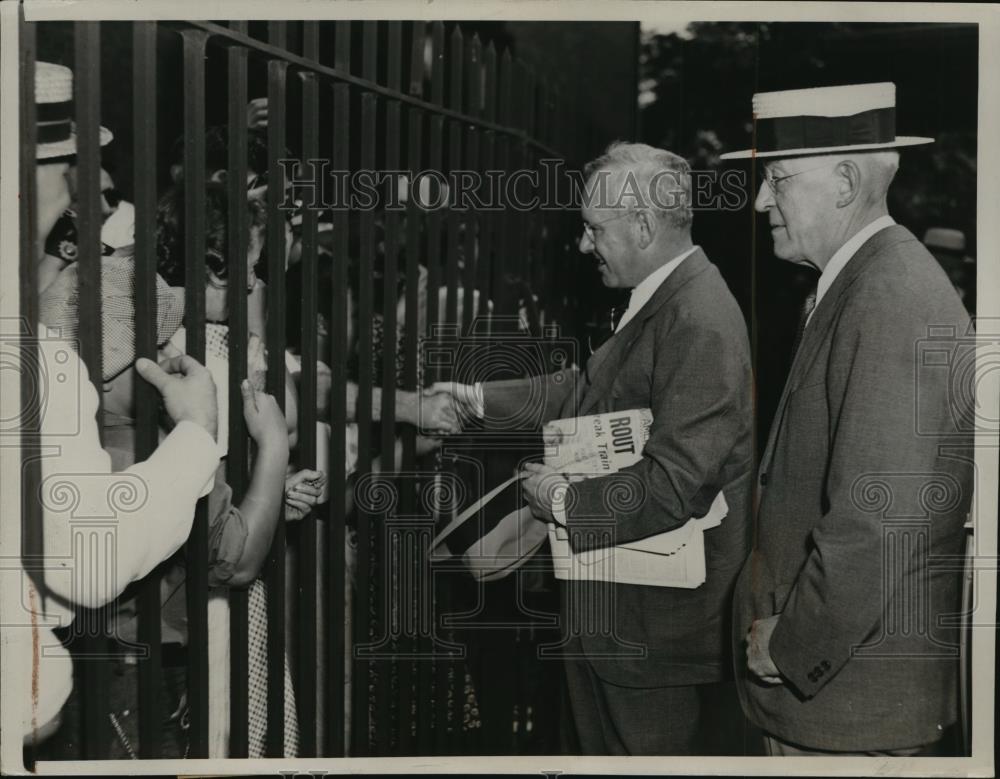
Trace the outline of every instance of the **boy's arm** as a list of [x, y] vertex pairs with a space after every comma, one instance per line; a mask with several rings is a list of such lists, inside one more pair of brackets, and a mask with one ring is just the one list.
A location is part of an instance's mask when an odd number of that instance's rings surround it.
[[243, 552], [227, 585], [235, 587], [248, 586], [258, 575], [270, 548], [284, 496], [284, 483], [288, 462], [288, 450], [285, 446], [270, 444], [265, 440], [264, 444], [258, 449], [250, 485], [238, 510], [246, 524], [247, 536]]

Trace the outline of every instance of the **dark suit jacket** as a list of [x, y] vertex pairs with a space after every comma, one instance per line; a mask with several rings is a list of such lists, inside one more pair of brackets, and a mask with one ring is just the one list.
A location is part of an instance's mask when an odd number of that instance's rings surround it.
[[[692, 517], [705, 515], [718, 491], [724, 490], [730, 512], [719, 527], [705, 532], [707, 582], [695, 590], [590, 582], [570, 583], [565, 587], [563, 615], [569, 635], [577, 637], [596, 672], [607, 681], [624, 686], [649, 687], [717, 681], [728, 676], [731, 591], [747, 551], [750, 484], [752, 480], [752, 391], [748, 339], [742, 313], [718, 271], [699, 248], [676, 268], [633, 319], [590, 358], [582, 375], [566, 372], [543, 377], [484, 385], [487, 420], [523, 418], [536, 428], [550, 419], [650, 407], [655, 418], [640, 462], [618, 474], [589, 479], [573, 485], [567, 498], [567, 528], [575, 551], [610, 542], [589, 532], [595, 521], [614, 532], [613, 544], [637, 540], [684, 525]], [[606, 611], [611, 618], [587, 625], [588, 603]]]
[[[737, 583], [734, 634], [737, 675], [743, 705], [750, 719], [778, 738], [810, 748], [844, 751], [908, 748], [935, 741], [956, 717], [956, 635], [938, 619], [957, 611], [964, 522], [971, 498], [970, 436], [959, 432], [957, 421], [969, 408], [952, 369], [969, 351], [960, 340], [968, 334], [969, 318], [936, 261], [907, 229], [893, 225], [870, 238], [838, 275], [813, 314], [794, 360], [759, 469], [754, 550]], [[769, 650], [786, 683], [769, 687], [748, 676], [742, 642], [752, 620], [780, 613]]]

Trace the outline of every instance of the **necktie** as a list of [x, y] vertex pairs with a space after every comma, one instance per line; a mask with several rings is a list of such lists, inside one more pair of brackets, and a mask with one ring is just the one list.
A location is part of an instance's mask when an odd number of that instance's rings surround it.
[[626, 311], [628, 306], [617, 306], [610, 308], [602, 321], [595, 335], [590, 336], [589, 343], [591, 355], [595, 352], [615, 334], [619, 322]]
[[801, 344], [805, 328], [809, 318], [816, 305], [817, 291], [817, 286], [814, 284], [803, 302], [800, 312], [799, 319], [793, 344], [792, 355], [794, 359]]
[[628, 305], [623, 305], [619, 306], [611, 307], [609, 314], [610, 322], [610, 327], [612, 334], [616, 333], [618, 326], [628, 309]]

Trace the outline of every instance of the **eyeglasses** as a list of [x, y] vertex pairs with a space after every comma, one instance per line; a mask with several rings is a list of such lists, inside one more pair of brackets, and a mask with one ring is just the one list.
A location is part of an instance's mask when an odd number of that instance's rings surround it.
[[583, 220], [583, 226], [584, 232], [589, 240], [594, 241], [599, 228], [603, 229], [601, 226], [625, 217], [631, 213], [635, 209], [629, 208], [622, 213], [599, 222], [593, 223]]
[[773, 194], [777, 194], [777, 187], [778, 183], [799, 175], [824, 168], [828, 167], [828, 164], [818, 166], [782, 176], [774, 176], [772, 169], [766, 168], [763, 171], [763, 179]]

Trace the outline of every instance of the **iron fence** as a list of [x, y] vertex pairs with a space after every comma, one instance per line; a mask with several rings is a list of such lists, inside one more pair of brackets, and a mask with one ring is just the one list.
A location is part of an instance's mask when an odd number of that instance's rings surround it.
[[[446, 626], [441, 616], [459, 610], [467, 580], [431, 575], [425, 554], [439, 516], [421, 516], [419, 489], [440, 481], [442, 469], [465, 479], [482, 451], [435, 460], [418, 455], [416, 429], [398, 426], [394, 387], [415, 392], [432, 381], [451, 379], [455, 366], [423, 359], [452, 333], [490, 332], [496, 320], [473, 316], [477, 294], [481, 312], [514, 317], [527, 304], [508, 281], [512, 275], [529, 283], [567, 327], [574, 322], [572, 295], [561, 289], [574, 241], [566, 214], [555, 210], [423, 208], [415, 194], [422, 184], [411, 176], [404, 210], [361, 210], [356, 222], [345, 208], [329, 209], [331, 280], [319, 287], [320, 210], [301, 210], [301, 299], [289, 299], [285, 283], [287, 214], [282, 186], [267, 187], [267, 391], [285, 405], [286, 310], [297, 310], [302, 369], [298, 399], [298, 467], [317, 466], [317, 359], [330, 366], [329, 501], [295, 524], [279, 521], [263, 573], [267, 610], [267, 757], [283, 754], [286, 654], [291, 660], [301, 756], [433, 754], [518, 751], [529, 737], [530, 702], [516, 684], [486, 704], [502, 712], [499, 726], [478, 728], [476, 711], [489, 697], [487, 659], [461, 651], [460, 628]], [[163, 149], [160, 88], [165, 79], [182, 78], [186, 351], [205, 361], [206, 139], [210, 113], [225, 105], [228, 148], [227, 194], [231, 205], [246, 199], [248, 136], [246, 110], [251, 67], [267, 78], [267, 173], [309, 171], [309, 160], [330, 159], [335, 170], [525, 171], [573, 146], [573, 127], [555, 90], [509, 52], [440, 22], [267, 23], [266, 37], [251, 37], [249, 23], [141, 22], [131, 23], [131, 72], [122, 84], [101, 79], [102, 23], [76, 22], [73, 29], [77, 155], [81, 357], [92, 377], [101, 376], [101, 89], [117, 89], [133, 109], [135, 244], [136, 355], [156, 359], [156, 208], [163, 177], [154, 161]], [[190, 563], [209, 559], [206, 498], [202, 498], [187, 545], [187, 691], [190, 714], [190, 757], [249, 755], [249, 614], [247, 589], [229, 590], [229, 732], [219, 748], [209, 692], [219, 686], [209, 656], [208, 566]], [[139, 583], [139, 641], [147, 650], [138, 664], [140, 758], [158, 758], [163, 717], [160, 582], [155, 573]], [[248, 491], [250, 449], [239, 384], [247, 378], [248, 300], [241, 283], [228, 284], [229, 409], [226, 478], [237, 505]], [[22, 21], [22, 312], [34, 323], [37, 310], [34, 265], [38, 240], [31, 210], [35, 165], [33, 78], [38, 30]], [[82, 691], [81, 758], [106, 758], [110, 729], [104, 697], [109, 636], [99, 632], [73, 646]], [[135, 387], [137, 462], [157, 447], [157, 393], [141, 380]], [[248, 233], [244, 208], [228, 208], [228, 277], [242, 280], [248, 273]], [[42, 557], [41, 510], [30, 497], [38, 480], [36, 461], [26, 447], [25, 559]], [[341, 497], [357, 485], [377, 483], [395, 490], [397, 522], [374, 500], [357, 500], [353, 518]], [[357, 260], [357, 374], [353, 376], [349, 349], [348, 260]], [[356, 377], [357, 467], [351, 479], [347, 472], [348, 380]], [[345, 574], [346, 528], [357, 528], [357, 570], [354, 588]], [[325, 297], [332, 313], [327, 354], [318, 352], [317, 313]], [[381, 311], [376, 309], [376, 252], [382, 251]], [[536, 626], [529, 618], [517, 628], [518, 640], [529, 640]], [[375, 320], [381, 318], [381, 365], [366, 357], [377, 352]], [[421, 265], [427, 274], [426, 312], [419, 294]], [[180, 47], [180, 71], [163, 51]], [[281, 167], [291, 148], [300, 168]], [[375, 246], [379, 217], [385, 245]]]

